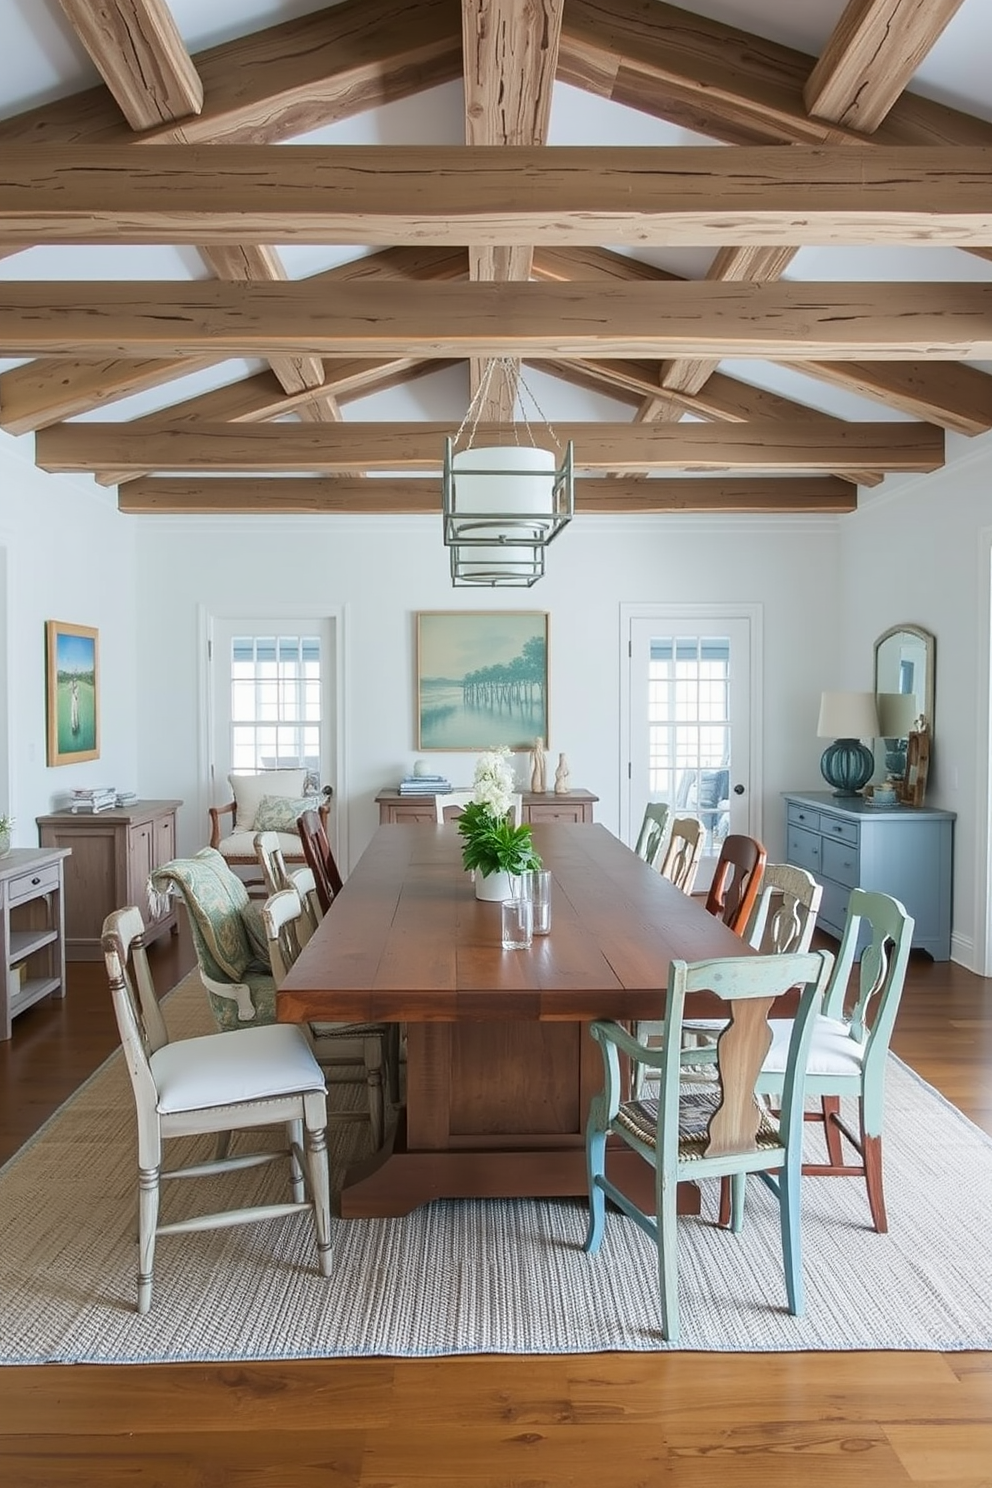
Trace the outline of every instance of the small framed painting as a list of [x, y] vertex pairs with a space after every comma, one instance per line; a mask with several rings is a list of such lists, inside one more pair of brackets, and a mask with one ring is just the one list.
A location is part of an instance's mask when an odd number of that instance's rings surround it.
[[57, 621], [47, 621], [46, 626], [47, 656], [47, 763], [51, 767], [93, 760], [99, 757], [99, 695], [98, 630]]
[[503, 746], [515, 749], [530, 748], [536, 738], [548, 741], [548, 613], [547, 612], [420, 612], [417, 616], [417, 748], [422, 750], [477, 751]]

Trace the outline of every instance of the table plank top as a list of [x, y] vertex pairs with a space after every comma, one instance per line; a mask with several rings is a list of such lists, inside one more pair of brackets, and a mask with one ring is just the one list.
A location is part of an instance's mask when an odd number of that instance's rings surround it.
[[670, 960], [748, 955], [744, 941], [642, 861], [602, 825], [548, 823], [533, 827], [534, 845], [553, 875], [551, 932], [524, 951], [503, 951], [499, 905], [475, 899], [473, 884], [461, 865], [461, 839], [451, 825], [382, 825], [276, 996], [280, 1021], [329, 1020], [355, 1021], [576, 1020], [661, 1017]]

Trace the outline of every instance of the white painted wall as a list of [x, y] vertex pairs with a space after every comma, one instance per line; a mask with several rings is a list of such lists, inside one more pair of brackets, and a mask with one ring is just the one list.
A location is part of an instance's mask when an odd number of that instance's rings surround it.
[[946, 467], [926, 477], [889, 477], [876, 495], [862, 493], [860, 511], [840, 524], [840, 556], [846, 618], [842, 650], [851, 685], [870, 686], [874, 638], [892, 625], [907, 621], [925, 627], [936, 635], [935, 715], [927, 803], [956, 812], [952, 955], [977, 971], [985, 970], [986, 948], [989, 739], [989, 575], [992, 540], [992, 434], [969, 440], [948, 434]]
[[[339, 780], [339, 810], [347, 811], [349, 858], [353, 863], [377, 825], [376, 792], [397, 782], [416, 758], [414, 698], [415, 613], [425, 609], [537, 609], [551, 612], [550, 751], [567, 753], [573, 782], [599, 794], [598, 820], [619, 830], [620, 602], [756, 600], [764, 606], [764, 828], [772, 855], [783, 852], [781, 789], [816, 786], [820, 750], [815, 731], [820, 689], [836, 683], [837, 529], [835, 520], [652, 518], [579, 516], [549, 551], [547, 576], [532, 590], [502, 593], [451, 589], [438, 518], [142, 519], [138, 536], [140, 654], [156, 661], [143, 671], [139, 690], [141, 792], [185, 799], [179, 838], [184, 851], [205, 842], [206, 816], [197, 762], [198, 607], [278, 614], [279, 606], [323, 612], [341, 609], [344, 638], [344, 779]], [[470, 783], [474, 755], [431, 755], [456, 784]], [[525, 784], [526, 756], [520, 755], [519, 780]]]
[[[8, 806], [17, 819], [12, 838], [14, 846], [37, 846], [35, 818], [59, 804], [60, 794], [74, 787], [103, 783], [133, 789], [137, 776], [138, 723], [134, 698], [136, 672], [134, 538], [136, 522], [117, 513], [115, 492], [100, 490], [90, 478], [51, 477], [33, 466], [33, 438], [14, 439], [0, 432], [0, 546], [5, 554], [6, 606], [0, 606], [5, 665], [0, 667], [0, 729], [5, 735], [6, 776], [0, 775], [0, 811]], [[46, 766], [45, 622], [52, 618], [99, 629], [101, 759], [52, 769]]]

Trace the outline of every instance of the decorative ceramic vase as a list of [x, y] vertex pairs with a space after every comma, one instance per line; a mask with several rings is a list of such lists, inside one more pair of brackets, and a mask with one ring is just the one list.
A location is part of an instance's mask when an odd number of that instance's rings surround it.
[[477, 899], [485, 901], [500, 902], [514, 897], [514, 882], [515, 876], [503, 871], [498, 871], [485, 876], [476, 869], [475, 876], [475, 894]]
[[0, 832], [0, 858], [5, 857], [10, 851], [11, 844], [9, 832]]

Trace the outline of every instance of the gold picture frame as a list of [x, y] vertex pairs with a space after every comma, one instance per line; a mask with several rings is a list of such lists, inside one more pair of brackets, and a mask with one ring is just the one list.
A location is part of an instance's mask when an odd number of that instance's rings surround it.
[[61, 766], [97, 759], [100, 754], [99, 663], [99, 632], [93, 628], [51, 620], [46, 622], [47, 762], [49, 766]]

